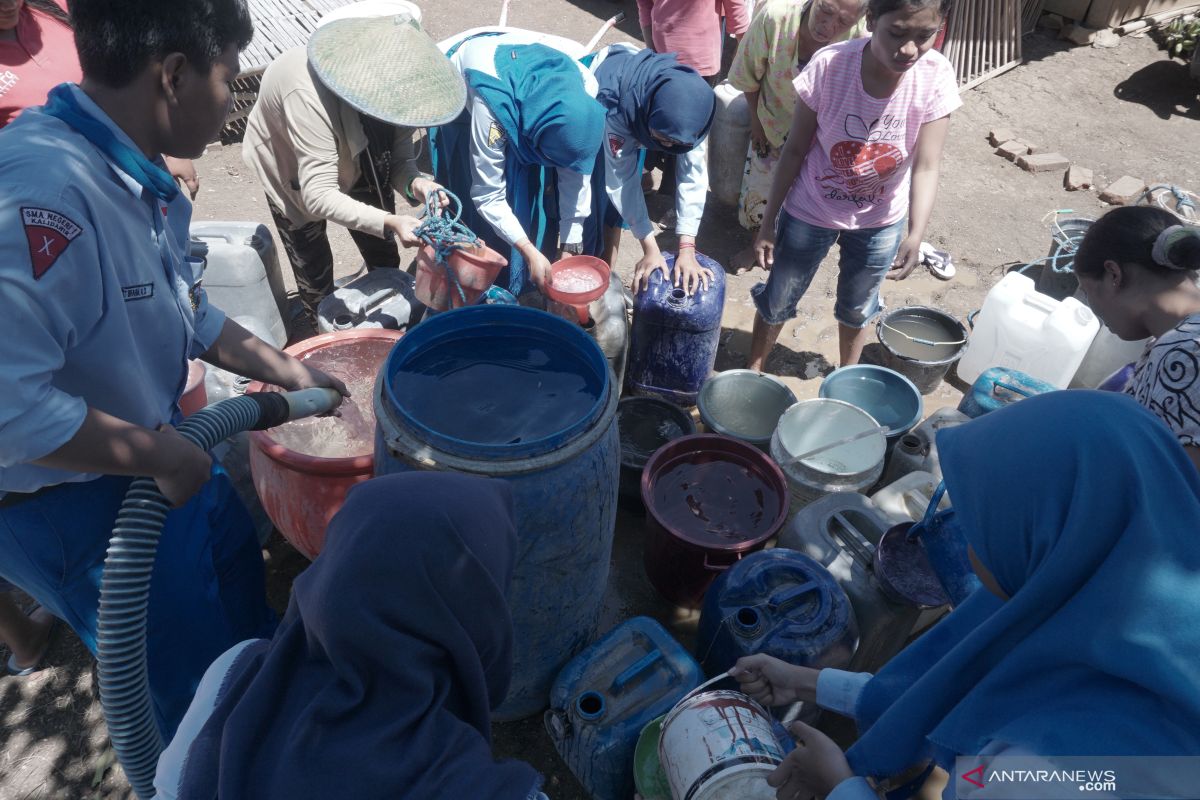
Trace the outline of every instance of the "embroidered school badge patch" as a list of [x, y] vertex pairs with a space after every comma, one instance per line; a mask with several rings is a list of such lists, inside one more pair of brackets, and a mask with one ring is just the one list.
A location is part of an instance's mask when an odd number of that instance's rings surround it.
[[82, 231], [82, 227], [61, 213], [42, 208], [21, 207], [22, 221], [26, 235], [32, 263], [32, 269], [35, 280], [40, 279], [71, 243]]
[[496, 122], [492, 120], [488, 134], [488, 146], [497, 150], [502, 149], [506, 141], [506, 137], [503, 128]]
[[624, 137], [613, 134], [609, 134], [608, 139], [608, 144], [613, 157], [619, 156], [620, 151], [623, 146], [625, 141]]

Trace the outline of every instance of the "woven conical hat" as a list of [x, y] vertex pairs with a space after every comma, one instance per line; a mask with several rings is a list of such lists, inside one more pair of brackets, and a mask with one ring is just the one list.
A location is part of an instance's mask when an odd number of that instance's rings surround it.
[[460, 114], [466, 103], [466, 87], [462, 75], [438, 49], [433, 40], [407, 15], [391, 17], [354, 18], [332, 21], [316, 30], [308, 43], [308, 61], [320, 81], [354, 109], [390, 124], [408, 127], [429, 127], [448, 123]]

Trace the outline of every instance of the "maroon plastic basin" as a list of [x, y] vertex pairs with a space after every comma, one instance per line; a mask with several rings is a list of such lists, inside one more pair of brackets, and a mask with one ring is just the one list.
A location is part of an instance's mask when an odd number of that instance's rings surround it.
[[698, 607], [714, 578], [745, 555], [763, 548], [768, 540], [778, 533], [786, 520], [789, 508], [787, 484], [783, 473], [771, 458], [749, 444], [722, 435], [701, 434], [679, 438], [658, 449], [647, 463], [642, 476], [641, 492], [648, 518], [643, 562], [650, 582], [663, 597], [679, 606]]

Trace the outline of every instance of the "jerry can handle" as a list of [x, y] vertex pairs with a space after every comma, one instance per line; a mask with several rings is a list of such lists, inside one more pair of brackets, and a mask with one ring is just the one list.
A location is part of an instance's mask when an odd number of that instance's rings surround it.
[[[869, 539], [856, 528], [842, 512], [835, 512], [829, 519], [827, 527], [830, 535], [854, 555], [868, 570], [874, 559], [874, 548]], [[837, 522], [840, 530], [833, 523]]]
[[651, 670], [663, 657], [661, 650], [655, 649], [644, 656], [624, 670], [613, 681], [612, 686], [613, 692], [623, 692], [627, 685], [644, 673]]
[[997, 380], [993, 382], [991, 393], [994, 396], [998, 394], [997, 389], [1004, 389], [1025, 397], [1031, 397], [1034, 393], [1006, 382]]
[[773, 611], [785, 611], [792, 606], [802, 598], [815, 592], [819, 599], [821, 595], [820, 586], [816, 581], [808, 581], [808, 582], [786, 589], [771, 595], [767, 602], [767, 607]]

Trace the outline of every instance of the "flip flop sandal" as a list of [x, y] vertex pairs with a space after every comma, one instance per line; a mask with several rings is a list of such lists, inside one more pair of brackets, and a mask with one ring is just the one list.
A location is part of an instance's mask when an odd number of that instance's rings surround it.
[[[20, 668], [16, 662], [15, 655], [11, 654], [5, 663], [5, 671], [8, 676], [17, 677], [27, 677], [43, 669], [45, 659], [50, 649], [58, 622], [53, 616], [42, 651], [35, 660], [33, 664], [25, 668]], [[27, 616], [31, 616], [42, 607], [38, 605], [31, 609]]]
[[935, 249], [932, 245], [922, 242], [920, 248], [922, 262], [929, 270], [934, 277], [943, 280], [950, 280], [955, 276], [956, 272], [952, 257], [948, 252]]

